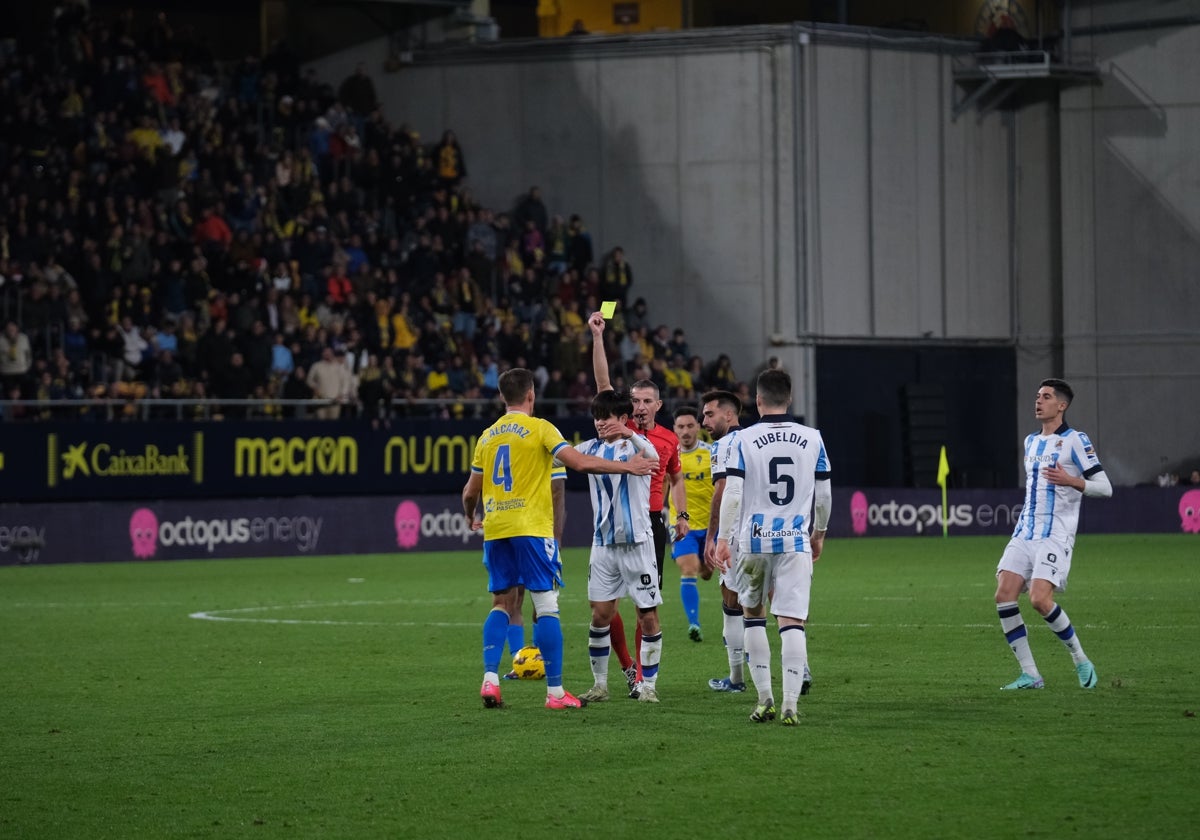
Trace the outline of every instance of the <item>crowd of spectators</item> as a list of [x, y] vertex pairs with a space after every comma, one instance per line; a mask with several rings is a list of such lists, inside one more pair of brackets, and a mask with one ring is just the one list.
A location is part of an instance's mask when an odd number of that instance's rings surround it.
[[[297, 405], [273, 406], [272, 400], [323, 399], [316, 417], [341, 417], [344, 405], [375, 421], [397, 414], [459, 416], [496, 394], [498, 374], [511, 365], [534, 369], [551, 413], [586, 413], [593, 392], [587, 315], [604, 299], [620, 302], [607, 336], [616, 384], [646, 377], [657, 382], [669, 402], [690, 399], [709, 387], [742, 388], [725, 355], [707, 364], [691, 350], [684, 330], [653, 323], [644, 300], [631, 294], [635, 275], [620, 246], [600, 256], [580, 216], [550, 213], [536, 185], [504, 211], [482, 206], [469, 191], [466, 155], [450, 129], [430, 144], [408, 127], [385, 119], [370, 78], [361, 67], [334, 90], [278, 46], [265, 56], [224, 67], [160, 13], [140, 32], [131, 13], [101, 21], [79, 5], [65, 4], [44, 39], [0, 52], [0, 295], [5, 327], [0, 337], [0, 377], [7, 400], [176, 398], [195, 402], [261, 400], [252, 413], [293, 415]], [[61, 415], [49, 406], [8, 405], [5, 420]], [[224, 416], [245, 415], [248, 403], [230, 402]]]

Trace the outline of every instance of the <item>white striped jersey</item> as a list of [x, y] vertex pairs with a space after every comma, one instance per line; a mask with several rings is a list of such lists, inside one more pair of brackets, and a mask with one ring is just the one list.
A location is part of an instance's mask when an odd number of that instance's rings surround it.
[[714, 484], [725, 476], [725, 461], [738, 433], [742, 431], [741, 427], [736, 427], [728, 430], [723, 437], [713, 442], [711, 460], [711, 476]]
[[797, 423], [788, 415], [764, 416], [758, 423], [739, 432], [724, 462], [727, 482], [741, 479], [743, 483], [738, 536], [739, 551], [751, 554], [760, 554], [809, 551], [808, 543], [816, 480], [830, 478], [831, 467], [819, 430]]
[[1042, 468], [1055, 464], [1063, 467], [1071, 475], [1089, 478], [1103, 470], [1095, 450], [1087, 435], [1064, 424], [1048, 436], [1036, 433], [1026, 436], [1024, 448], [1024, 464], [1026, 476], [1026, 488], [1024, 505], [1012, 537], [1025, 540], [1052, 539], [1072, 546], [1077, 531], [1080, 507], [1083, 494], [1074, 488], [1049, 483], [1041, 475]]
[[[728, 430], [724, 436], [713, 442], [710, 469], [713, 485], [725, 478], [726, 462], [732, 449], [738, 433], [742, 431], [741, 427], [735, 427]], [[719, 525], [712, 525], [713, 536], [715, 540], [719, 531]], [[719, 524], [720, 514], [719, 509], [714, 509], [715, 520]]]
[[[652, 527], [649, 513], [651, 476], [637, 476], [625, 474], [588, 474], [589, 490], [593, 511], [593, 545], [607, 545], [639, 543], [652, 540]], [[579, 452], [615, 461], [627, 461], [640, 455], [630, 439], [621, 438], [611, 443], [595, 438], [574, 446]], [[654, 449], [652, 445], [642, 437], [642, 446]]]

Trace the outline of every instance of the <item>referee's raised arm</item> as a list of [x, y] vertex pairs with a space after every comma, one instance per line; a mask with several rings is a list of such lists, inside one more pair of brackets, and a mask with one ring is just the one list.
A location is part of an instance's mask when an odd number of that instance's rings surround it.
[[611, 377], [604, 344], [605, 319], [601, 313], [597, 311], [592, 313], [588, 320], [588, 325], [591, 331], [593, 339], [592, 354], [594, 373], [597, 393], [612, 390]]

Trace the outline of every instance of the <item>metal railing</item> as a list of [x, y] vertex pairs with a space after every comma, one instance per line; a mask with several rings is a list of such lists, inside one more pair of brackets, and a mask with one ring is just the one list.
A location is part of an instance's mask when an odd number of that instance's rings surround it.
[[[340, 407], [340, 418], [423, 417], [439, 417], [495, 419], [503, 413], [504, 408], [499, 398], [479, 399], [397, 398], [377, 406], [369, 406], [360, 402], [319, 399], [228, 399], [132, 398], [113, 397], [109, 398], [35, 399], [0, 400], [0, 422], [36, 422], [42, 420], [152, 421], [157, 420], [220, 420], [234, 415], [251, 419], [335, 419], [317, 414], [317, 410]], [[536, 413], [549, 418], [567, 416], [589, 416], [590, 408], [570, 399], [538, 399]]]
[[[357, 400], [345, 401], [321, 399], [265, 399], [97, 397], [93, 398], [0, 400], [0, 422], [79, 421], [217, 421], [228, 418], [277, 420], [359, 418], [366, 419], [438, 417], [493, 420], [503, 414], [504, 406], [499, 398], [466, 399], [462, 398], [396, 398], [374, 407]], [[538, 415], [552, 420], [557, 417], [590, 417], [590, 400], [538, 398], [535, 409]], [[668, 416], [679, 405], [698, 405], [698, 399], [666, 398], [659, 418]], [[317, 410], [339, 407], [338, 418], [322, 416]]]

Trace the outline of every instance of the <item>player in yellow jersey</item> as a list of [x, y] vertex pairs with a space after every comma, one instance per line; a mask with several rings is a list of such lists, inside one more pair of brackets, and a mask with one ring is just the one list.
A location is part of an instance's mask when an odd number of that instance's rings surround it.
[[[674, 431], [680, 442], [679, 457], [685, 490], [687, 511], [677, 515], [685, 518], [689, 526], [688, 533], [672, 543], [672, 555], [680, 570], [680, 596], [689, 625], [689, 637], [696, 642], [702, 641], [699, 613], [700, 600], [697, 577], [707, 580], [711, 577], [711, 570], [705, 563], [703, 557], [714, 489], [711, 477], [711, 445], [698, 438], [701, 427], [698, 408], [691, 406], [680, 406], [674, 412]], [[677, 518], [674, 501], [670, 498], [671, 522]]]
[[463, 511], [472, 522], [471, 529], [484, 531], [484, 559], [494, 603], [483, 627], [484, 679], [480, 694], [487, 709], [501, 706], [499, 663], [506, 639], [510, 615], [520, 583], [530, 593], [538, 619], [538, 637], [545, 665], [547, 689], [546, 708], [580, 708], [580, 701], [564, 690], [562, 682], [563, 642], [557, 602], [557, 587], [561, 582], [561, 561], [554, 530], [554, 511], [551, 481], [555, 457], [566, 467], [580, 471], [648, 475], [655, 465], [645, 459], [617, 461], [582, 454], [570, 446], [551, 422], [532, 416], [535, 398], [533, 373], [518, 367], [503, 373], [498, 381], [507, 413], [481, 433], [474, 451], [470, 475], [462, 492]]

